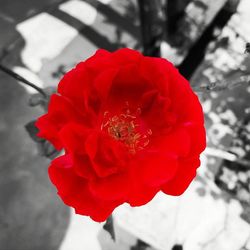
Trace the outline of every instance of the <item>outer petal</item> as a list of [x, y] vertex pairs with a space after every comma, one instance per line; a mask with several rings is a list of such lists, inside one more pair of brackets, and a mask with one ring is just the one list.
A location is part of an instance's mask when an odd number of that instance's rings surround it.
[[97, 76], [94, 81], [94, 86], [99, 97], [102, 101], [104, 103], [107, 97], [114, 80], [114, 79], [118, 72], [118, 70], [117, 68], [113, 68], [104, 71]]
[[76, 190], [81, 188], [82, 187], [82, 183], [80, 179], [75, 176], [75, 175], [72, 171], [72, 163], [73, 165], [72, 159], [70, 155], [64, 155], [57, 158], [53, 161], [52, 162], [48, 170], [49, 176], [52, 183], [56, 186], [58, 190], [58, 194], [61, 195], [65, 196], [69, 195]]
[[75, 153], [82, 154], [86, 153], [85, 146], [84, 148], [84, 143], [86, 140], [90, 132], [91, 134], [92, 130], [93, 129], [90, 129], [82, 125], [82, 124], [72, 122], [70, 123], [69, 123], [65, 126], [63, 128], [60, 132], [60, 138], [63, 143], [66, 150], [72, 153], [74, 152]]
[[87, 94], [89, 89], [89, 85], [90, 85], [92, 80], [83, 62], [79, 64], [73, 69], [68, 72], [64, 76], [59, 83], [58, 88], [58, 93], [76, 102], [76, 104], [85, 104], [80, 106], [86, 106], [87, 98]]
[[64, 155], [54, 160], [49, 168], [49, 175], [52, 182], [58, 189], [58, 193], [61, 197], [64, 203], [75, 208], [76, 212], [80, 214], [89, 216], [96, 221], [103, 221], [107, 219], [114, 209], [116, 207], [121, 204], [121, 201], [114, 201], [106, 202], [96, 199], [89, 191], [88, 183], [85, 180], [74, 174], [71, 157], [68, 155]]
[[192, 90], [189, 83], [178, 71], [170, 62], [165, 59], [161, 58], [154, 58], [144, 57], [143, 62], [140, 68], [140, 72], [150, 81], [155, 83], [155, 85], [160, 92], [162, 94], [170, 97], [172, 106], [171, 107], [174, 113], [178, 114], [178, 122], [194, 121], [195, 122], [203, 123], [204, 121], [202, 109], [199, 101], [197, 97]]
[[122, 66], [126, 65], [127, 64], [139, 64], [143, 57], [141, 53], [137, 51], [128, 48], [124, 48], [116, 51], [111, 55], [111, 60], [114, 60], [114, 62]]
[[189, 134], [190, 138], [190, 150], [189, 155], [195, 155], [199, 154], [205, 149], [206, 145], [206, 136], [205, 129], [203, 125], [203, 124], [194, 123], [190, 122], [183, 125], [183, 126]]
[[120, 173], [118, 174], [114, 174], [109, 176], [105, 178], [101, 178], [94, 180], [89, 183], [91, 192], [97, 197], [100, 199], [107, 200], [123, 200], [123, 202], [125, 202], [127, 198], [129, 190], [130, 184], [127, 173]]
[[85, 61], [85, 64], [88, 71], [91, 75], [96, 77], [96, 76], [104, 71], [104, 70], [114, 68], [112, 67], [117, 67], [117, 65], [111, 58], [112, 53], [109, 52], [103, 49], [98, 49], [95, 54]]
[[155, 136], [152, 134], [150, 147], [154, 148], [158, 148], [159, 151], [164, 152], [175, 155], [177, 157], [184, 157], [189, 155], [191, 150], [192, 145], [191, 144], [191, 137], [188, 130], [182, 127], [175, 127], [167, 134], [166, 135], [162, 134], [162, 135], [158, 134]]
[[61, 150], [63, 147], [62, 143], [59, 137], [58, 136], [58, 129], [53, 122], [50, 121], [50, 118], [48, 114], [46, 114], [38, 118], [35, 124], [38, 129], [39, 129], [39, 133], [36, 135], [39, 137], [44, 138], [51, 142], [57, 150]]
[[39, 131], [38, 136], [41, 137], [45, 138], [48, 140], [59, 150], [63, 147], [61, 139], [59, 137], [59, 131], [68, 123], [74, 121], [78, 121], [82, 123], [85, 123], [86, 121], [82, 115], [76, 111], [73, 105], [65, 98], [55, 94], [51, 96], [51, 97], [47, 114], [41, 117], [37, 120], [36, 125], [38, 127]]
[[72, 123], [71, 123], [66, 126], [60, 131], [60, 137], [62, 141], [67, 152], [68, 152], [72, 155], [73, 161], [74, 162], [73, 167], [75, 171], [78, 175], [87, 179], [93, 179], [97, 177], [96, 173], [92, 167], [91, 161], [85, 150], [84, 144], [91, 130], [90, 130], [83, 126], [78, 124]]
[[95, 113], [98, 109], [100, 105], [100, 100], [97, 99], [96, 93], [93, 87], [93, 83], [96, 76], [91, 74], [86, 67], [85, 63], [83, 62], [79, 64], [75, 68], [70, 71], [63, 77], [58, 86], [58, 91], [62, 96], [66, 97], [71, 100], [75, 107], [77, 109], [89, 118], [88, 119], [89, 123], [92, 124], [95, 118], [96, 120]]
[[148, 152], [150, 151], [143, 153], [143, 152], [137, 157], [136, 162], [136, 167], [135, 165], [133, 169], [131, 167], [130, 171], [133, 171], [135, 176], [140, 176], [140, 178], [145, 185], [158, 187], [170, 180], [172, 179], [176, 172], [177, 166], [177, 160], [176, 155], [168, 153], [169, 152], [164, 153], [160, 152]]
[[171, 70], [171, 80], [170, 78], [171, 83], [176, 83], [169, 86], [169, 95], [171, 96], [172, 102], [172, 110], [178, 114], [178, 121], [179, 123], [186, 122], [196, 122], [202, 124], [204, 123], [204, 117], [201, 105], [197, 96], [192, 90], [188, 81], [180, 74], [176, 68], [172, 67]]
[[124, 66], [128, 64], [138, 64], [140, 60], [142, 57], [141, 53], [131, 49], [125, 48], [123, 48], [111, 53], [103, 49], [99, 49], [94, 55], [87, 60], [86, 61], [86, 65], [87, 67], [92, 73], [97, 75], [102, 72], [106, 69], [108, 69], [119, 66]]
[[127, 202], [133, 207], [140, 206], [144, 205], [151, 201], [154, 197], [159, 191], [159, 188], [157, 187], [152, 187], [146, 186], [141, 183], [137, 179], [137, 182], [130, 183], [130, 189], [131, 191]]
[[[138, 173], [138, 171], [129, 171], [129, 181], [130, 183], [129, 194], [127, 202], [132, 206], [141, 206], [146, 204], [153, 199], [153, 198], [159, 190], [159, 187], [146, 185], [144, 180], [142, 178], [138, 178]], [[131, 170], [135, 170], [138, 166], [134, 163], [135, 164], [131, 164]], [[139, 173], [139, 177], [143, 173]]]
[[181, 160], [180, 159], [178, 169], [174, 178], [162, 186], [162, 191], [167, 194], [177, 196], [182, 194], [188, 187], [196, 175], [196, 169], [199, 167], [200, 163], [198, 156], [195, 157]]

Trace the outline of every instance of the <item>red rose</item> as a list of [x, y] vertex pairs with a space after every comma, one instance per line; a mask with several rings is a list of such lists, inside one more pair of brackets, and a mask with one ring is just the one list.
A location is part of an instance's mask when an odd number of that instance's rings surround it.
[[58, 194], [67, 205], [74, 207], [77, 213], [90, 216], [96, 221], [105, 221], [116, 207], [125, 202], [133, 206], [140, 206], [150, 201], [155, 195], [160, 190], [170, 195], [179, 195], [184, 192], [196, 174], [196, 170], [200, 164], [199, 156], [205, 147], [205, 134], [202, 108], [197, 97], [191, 89], [188, 82], [179, 73], [169, 61], [160, 58], [144, 57], [139, 52], [128, 49], [122, 49], [112, 53], [99, 49], [94, 56], [79, 64], [64, 76], [58, 87], [58, 94], [54, 94], [51, 98], [48, 113], [38, 119], [36, 124], [40, 131], [39, 136], [48, 139], [58, 149], [65, 149], [65, 155], [54, 160], [49, 168], [49, 175], [51, 180], [58, 189]]

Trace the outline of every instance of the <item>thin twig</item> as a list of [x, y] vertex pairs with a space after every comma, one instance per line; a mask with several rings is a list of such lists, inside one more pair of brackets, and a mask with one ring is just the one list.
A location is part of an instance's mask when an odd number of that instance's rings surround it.
[[226, 89], [228, 89], [230, 90], [244, 83], [249, 84], [250, 82], [250, 74], [247, 72], [246, 74], [242, 75], [237, 78], [230, 81], [231, 80], [223, 80], [219, 82], [212, 82], [205, 86], [198, 86], [192, 87], [193, 91], [198, 93], [203, 92], [208, 92], [212, 90], [217, 91], [222, 91]]
[[243, 159], [239, 159], [235, 154], [222, 150], [213, 148], [207, 147], [205, 151], [204, 152], [205, 155], [211, 156], [225, 160], [239, 164], [244, 167], [248, 169], [250, 166], [250, 161], [248, 160]]
[[19, 81], [33, 88], [39, 92], [40, 94], [46, 98], [47, 98], [47, 94], [39, 87], [27, 80], [10, 69], [0, 64], [0, 70], [1, 70], [10, 76]]

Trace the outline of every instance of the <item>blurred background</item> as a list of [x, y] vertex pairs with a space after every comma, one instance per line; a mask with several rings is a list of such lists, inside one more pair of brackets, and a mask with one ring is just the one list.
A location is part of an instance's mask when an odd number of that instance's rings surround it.
[[[0, 250], [246, 250], [250, 250], [250, 53], [250, 0], [57, 0], [0, 0]], [[36, 91], [13, 78], [13, 72], [48, 92], [52, 91], [64, 73], [80, 61], [86, 59], [100, 47], [112, 51], [122, 47], [128, 47], [142, 51], [146, 56], [162, 56], [173, 62], [184, 76], [189, 79], [192, 87], [198, 94], [203, 106], [206, 123], [208, 146], [201, 157], [202, 163], [195, 180], [182, 197], [170, 197], [160, 193], [146, 206], [135, 208], [123, 205], [114, 211], [114, 221], [116, 237], [115, 243], [103, 228], [103, 224], [93, 222], [89, 218], [76, 215], [60, 201], [47, 176], [47, 167], [55, 152], [46, 142], [36, 139], [32, 121], [45, 112], [41, 97]], [[12, 70], [7, 75], [6, 68]]]

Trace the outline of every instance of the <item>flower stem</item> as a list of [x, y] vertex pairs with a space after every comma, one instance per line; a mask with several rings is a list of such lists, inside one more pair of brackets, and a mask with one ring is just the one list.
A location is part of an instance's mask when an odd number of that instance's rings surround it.
[[33, 88], [39, 92], [40, 94], [46, 98], [47, 98], [47, 96], [45, 92], [44, 92], [42, 88], [39, 87], [27, 80], [21, 76], [14, 72], [10, 69], [0, 64], [0, 70], [1, 70], [10, 76], [19, 81]]

